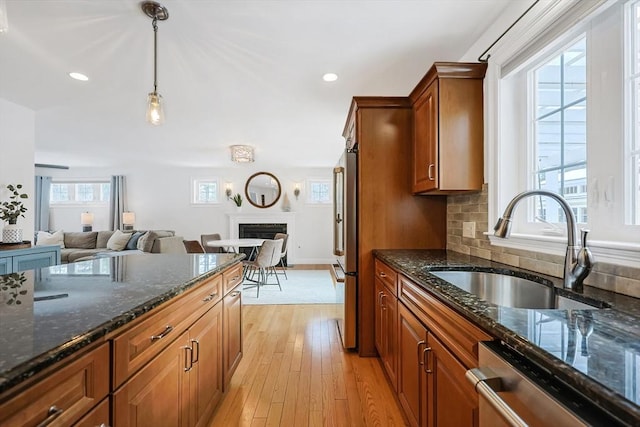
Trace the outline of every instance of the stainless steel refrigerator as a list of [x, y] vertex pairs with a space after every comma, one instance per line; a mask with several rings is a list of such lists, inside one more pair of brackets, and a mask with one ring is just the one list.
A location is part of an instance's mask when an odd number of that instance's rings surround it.
[[337, 262], [344, 275], [344, 282], [338, 281], [336, 288], [338, 308], [337, 321], [343, 346], [348, 349], [353, 349], [357, 347], [357, 327], [358, 261], [357, 217], [357, 148], [355, 149], [346, 149], [341, 158], [338, 165], [334, 170], [334, 255], [338, 256]]

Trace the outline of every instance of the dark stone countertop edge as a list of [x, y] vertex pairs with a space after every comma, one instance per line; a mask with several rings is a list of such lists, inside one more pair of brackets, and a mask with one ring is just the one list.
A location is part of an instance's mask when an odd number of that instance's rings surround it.
[[9, 370], [1, 373], [0, 380], [0, 394], [1, 394], [27, 380], [46, 368], [59, 362], [95, 342], [109, 333], [125, 325], [162, 304], [187, 291], [197, 284], [233, 265], [243, 260], [245, 254], [240, 254], [215, 268], [184, 283], [178, 284], [170, 290], [152, 298], [148, 301], [90, 330], [85, 333], [21, 364], [16, 366]]
[[498, 272], [514, 271], [520, 276], [542, 277], [555, 283], [561, 280], [519, 268], [467, 255], [441, 250], [428, 250], [402, 251], [403, 257], [412, 254], [416, 257], [429, 255], [419, 266], [405, 264], [396, 256], [401, 250], [374, 250], [374, 255], [400, 272], [461, 315], [530, 360], [549, 371], [561, 381], [574, 388], [593, 402], [624, 422], [631, 424], [637, 423], [640, 418], [640, 407], [621, 395], [581, 372], [484, 314], [488, 310], [495, 306], [473, 297], [473, 305], [455, 295], [463, 292], [468, 298], [469, 294], [443, 280], [428, 274], [423, 269], [430, 267], [440, 270], [464, 268]]

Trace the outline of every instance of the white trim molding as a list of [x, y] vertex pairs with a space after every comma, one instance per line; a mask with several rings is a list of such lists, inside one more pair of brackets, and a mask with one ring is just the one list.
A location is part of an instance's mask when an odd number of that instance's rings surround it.
[[[490, 233], [485, 233], [493, 246], [504, 247], [521, 250], [545, 253], [555, 255], [564, 256], [566, 252], [567, 240], [566, 236], [562, 237], [538, 236], [512, 233], [508, 239], [499, 238]], [[596, 262], [640, 268], [640, 245], [606, 241], [588, 241], [587, 245], [590, 249]]]

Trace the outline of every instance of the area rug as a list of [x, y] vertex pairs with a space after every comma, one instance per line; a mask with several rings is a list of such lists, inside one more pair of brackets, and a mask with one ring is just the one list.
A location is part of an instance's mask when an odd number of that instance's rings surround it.
[[[277, 284], [262, 286], [260, 290], [260, 295], [258, 299], [256, 296], [256, 287], [247, 287], [244, 291], [242, 297], [243, 304], [249, 304], [253, 305], [262, 304], [311, 304], [336, 303], [336, 295], [333, 280], [328, 270], [287, 270], [288, 280], [281, 274], [278, 275], [282, 287], [282, 291], [279, 290]], [[267, 282], [276, 284], [275, 279], [272, 275]], [[249, 286], [249, 281], [244, 284]]]

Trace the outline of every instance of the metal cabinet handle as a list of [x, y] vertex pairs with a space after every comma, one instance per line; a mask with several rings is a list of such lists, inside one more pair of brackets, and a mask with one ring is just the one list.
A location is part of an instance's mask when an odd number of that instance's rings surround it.
[[526, 427], [527, 425], [513, 409], [505, 402], [500, 397], [496, 392], [502, 390], [502, 382], [500, 378], [489, 369], [474, 368], [467, 371], [465, 375], [468, 381], [473, 384], [478, 394], [485, 398], [492, 407], [513, 427]]
[[379, 271], [379, 275], [381, 278], [385, 278], [387, 277], [385, 273], [381, 271], [380, 273]]
[[433, 351], [431, 347], [427, 347], [423, 350], [422, 355], [423, 362], [422, 364], [424, 371], [429, 374], [433, 373], [433, 369], [427, 367], [430, 365], [428, 363], [428, 354]]
[[207, 302], [212, 300], [217, 297], [218, 293], [216, 292], [210, 294], [201, 301], [206, 302]]
[[424, 360], [422, 356], [421, 350], [421, 346], [425, 345], [426, 344], [426, 340], [422, 340], [417, 343], [417, 357], [419, 365], [421, 366], [424, 364]]
[[[199, 352], [200, 354], [199, 347], [199, 341], [195, 339], [191, 339], [191, 342], [194, 350], [192, 350], [191, 355], [191, 365], [199, 361]], [[195, 359], [194, 357], [195, 354]]]
[[382, 301], [381, 297], [382, 299], [383, 292], [381, 291], [379, 292], [378, 293], [378, 305], [382, 305]]
[[430, 181], [434, 181], [435, 179], [432, 172], [435, 167], [435, 164], [431, 163], [433, 164], [429, 164], [428, 169], [428, 178]]
[[185, 349], [184, 371], [187, 372], [191, 370], [193, 366], [193, 349], [188, 346], [184, 346], [181, 348]]
[[160, 334], [156, 335], [152, 335], [150, 338], [152, 342], [155, 341], [159, 340], [163, 338], [169, 334], [173, 329], [174, 328], [170, 325], [167, 325], [163, 331]]
[[382, 292], [381, 291], [380, 304], [382, 309], [385, 310], [386, 310], [386, 306], [384, 304], [384, 298], [385, 298], [388, 296]]
[[231, 293], [230, 296], [231, 297], [235, 297], [241, 294], [240, 293], [239, 291], [235, 291]]
[[64, 412], [64, 409], [58, 407], [54, 405], [49, 408], [49, 409], [47, 413], [47, 418], [39, 424], [38, 423], [37, 427], [45, 427], [49, 425], [56, 419]]

